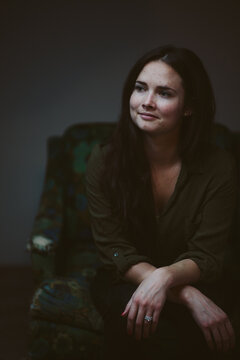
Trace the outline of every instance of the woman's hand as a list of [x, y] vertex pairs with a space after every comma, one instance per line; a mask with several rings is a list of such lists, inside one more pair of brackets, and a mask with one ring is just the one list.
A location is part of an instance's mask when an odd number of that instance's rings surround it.
[[187, 286], [183, 288], [185, 293], [186, 304], [190, 311], [195, 321], [202, 331], [209, 347], [213, 350], [222, 351], [227, 351], [233, 348], [235, 344], [235, 336], [233, 328], [229, 319], [226, 313], [212, 301], [197, 289], [191, 286]]
[[[169, 274], [165, 268], [160, 268], [155, 270], [144, 280], [143, 280], [134, 293], [128, 303], [123, 313], [122, 312], [122, 316], [127, 316], [127, 332], [130, 336], [134, 332], [136, 340], [140, 340], [142, 336], [146, 338], [155, 331], [157, 326], [160, 314], [166, 300], [169, 283]], [[144, 316], [152, 317], [152, 321], [148, 321], [144, 320]]]

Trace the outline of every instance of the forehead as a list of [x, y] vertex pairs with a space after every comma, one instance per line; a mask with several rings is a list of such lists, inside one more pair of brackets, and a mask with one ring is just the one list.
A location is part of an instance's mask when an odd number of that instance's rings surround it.
[[180, 76], [172, 67], [160, 60], [158, 60], [147, 63], [137, 77], [137, 81], [140, 81], [153, 84], [157, 86], [165, 86], [177, 88], [182, 87], [182, 79]]

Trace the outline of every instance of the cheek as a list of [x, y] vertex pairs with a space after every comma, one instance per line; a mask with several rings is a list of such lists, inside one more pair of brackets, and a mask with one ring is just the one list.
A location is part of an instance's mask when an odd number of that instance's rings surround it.
[[130, 105], [130, 109], [135, 109], [139, 106], [140, 102], [140, 101], [139, 97], [135, 94], [133, 94], [130, 98], [130, 102], [129, 100]]
[[162, 114], [169, 115], [169, 116], [173, 115], [180, 115], [182, 113], [183, 105], [177, 102], [166, 102], [161, 104], [161, 110]]
[[132, 120], [136, 119], [135, 118], [135, 112], [136, 106], [135, 101], [133, 96], [131, 96], [129, 103], [130, 117], [131, 115]]

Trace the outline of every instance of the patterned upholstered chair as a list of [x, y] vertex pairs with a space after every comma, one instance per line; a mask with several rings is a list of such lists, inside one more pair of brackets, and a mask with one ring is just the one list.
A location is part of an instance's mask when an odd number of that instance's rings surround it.
[[[35, 290], [30, 308], [29, 345], [29, 359], [50, 360], [57, 359], [102, 360], [103, 326], [102, 320], [95, 308], [89, 294], [89, 286], [99, 264], [98, 258], [91, 234], [84, 187], [86, 163], [91, 150], [95, 144], [102, 141], [112, 133], [116, 124], [104, 123], [95, 123], [93, 124], [81, 124], [72, 126], [60, 137], [53, 137], [48, 140], [48, 160], [43, 191], [28, 248], [31, 253], [32, 263], [35, 282]], [[223, 125], [216, 125], [214, 141], [233, 152], [238, 158], [240, 153], [238, 134], [231, 133]], [[234, 265], [233, 272], [237, 272]]]

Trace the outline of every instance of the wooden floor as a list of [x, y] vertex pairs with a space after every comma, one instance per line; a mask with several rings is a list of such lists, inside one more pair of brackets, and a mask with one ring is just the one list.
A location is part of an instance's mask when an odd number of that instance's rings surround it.
[[33, 294], [33, 282], [31, 268], [27, 267], [0, 267], [0, 360], [25, 360], [27, 355], [28, 329], [28, 317], [30, 301]]

